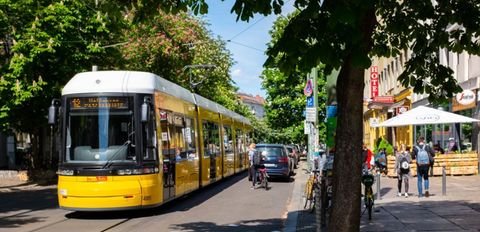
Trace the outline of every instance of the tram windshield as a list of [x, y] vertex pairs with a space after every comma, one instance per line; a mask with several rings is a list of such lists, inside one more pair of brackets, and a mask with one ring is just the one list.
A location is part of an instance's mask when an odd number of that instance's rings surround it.
[[135, 144], [135, 132], [133, 106], [132, 108], [133, 98], [129, 97], [80, 97], [66, 99], [69, 105], [67, 115], [66, 138], [66, 153], [65, 162], [112, 162], [119, 161], [123, 162], [128, 161], [134, 162], [136, 160], [134, 148]]

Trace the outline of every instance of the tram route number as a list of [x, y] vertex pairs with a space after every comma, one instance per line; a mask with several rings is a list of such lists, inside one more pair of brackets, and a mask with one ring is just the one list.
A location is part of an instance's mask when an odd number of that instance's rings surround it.
[[128, 108], [128, 98], [122, 97], [106, 97], [102, 98], [94, 97], [86, 97], [82, 98], [72, 98], [70, 102], [70, 105], [72, 109], [86, 109], [103, 108], [124, 109]]

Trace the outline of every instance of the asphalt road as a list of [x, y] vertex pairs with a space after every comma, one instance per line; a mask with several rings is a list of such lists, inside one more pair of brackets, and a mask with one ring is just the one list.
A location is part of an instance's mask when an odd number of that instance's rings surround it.
[[287, 214], [287, 207], [291, 199], [294, 183], [294, 178], [289, 182], [272, 180], [270, 184], [271, 188], [267, 192], [263, 189], [250, 189], [251, 183], [247, 181], [246, 172], [232, 177], [198, 191], [190, 195], [153, 209], [132, 211], [106, 212], [75, 212], [59, 209], [56, 199], [56, 186], [36, 186], [0, 187], [0, 231], [66, 231], [70, 232], [84, 231], [178, 231], [282, 231]]

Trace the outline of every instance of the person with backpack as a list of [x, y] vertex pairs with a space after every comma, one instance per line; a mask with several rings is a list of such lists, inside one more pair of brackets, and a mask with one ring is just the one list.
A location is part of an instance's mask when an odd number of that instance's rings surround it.
[[422, 180], [423, 178], [423, 184], [425, 188], [425, 197], [429, 197], [430, 193], [429, 192], [429, 182], [428, 178], [430, 166], [433, 164], [435, 154], [433, 150], [430, 146], [426, 144], [423, 136], [419, 137], [417, 145], [414, 146], [412, 154], [412, 158], [416, 160], [417, 168], [417, 185], [419, 197], [423, 197]]
[[250, 169], [252, 176], [252, 189], [255, 189], [255, 185], [257, 181], [257, 177], [258, 172], [257, 170], [262, 166], [264, 159], [262, 154], [256, 150], [256, 146], [253, 142], [249, 147], [249, 154], [248, 152], [250, 163]]
[[396, 155], [395, 170], [397, 174], [398, 180], [398, 197], [402, 196], [402, 182], [404, 182], [405, 188], [405, 197], [408, 198], [409, 183], [410, 171], [411, 158], [410, 151], [410, 147], [406, 147], [405, 144], [402, 144], [400, 150]]
[[385, 148], [381, 148], [379, 152], [375, 155], [374, 160], [375, 158], [375, 164], [378, 169], [378, 172], [386, 174], [387, 172], [386, 167], [387, 169], [386, 156], [386, 150]]

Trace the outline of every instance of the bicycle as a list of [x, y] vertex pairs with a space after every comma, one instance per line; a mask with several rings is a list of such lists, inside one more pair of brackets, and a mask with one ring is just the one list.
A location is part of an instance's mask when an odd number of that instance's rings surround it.
[[372, 211], [374, 203], [374, 198], [373, 191], [372, 187], [374, 182], [374, 175], [369, 171], [365, 171], [362, 175], [362, 183], [363, 183], [365, 187], [364, 198], [365, 209], [362, 213], [362, 216], [364, 214], [367, 209], [368, 211], [368, 219], [371, 220], [372, 216]]
[[304, 205], [304, 209], [308, 209], [309, 212], [313, 212], [315, 208], [315, 204], [318, 192], [319, 192], [320, 188], [319, 171], [317, 170], [313, 170], [313, 175], [310, 175], [309, 179], [307, 181], [305, 188], [304, 198], [305, 202]]
[[262, 165], [258, 168], [259, 178], [260, 186], [262, 186], [266, 189], [264, 190], [268, 190], [268, 176], [267, 171], [264, 165]]

